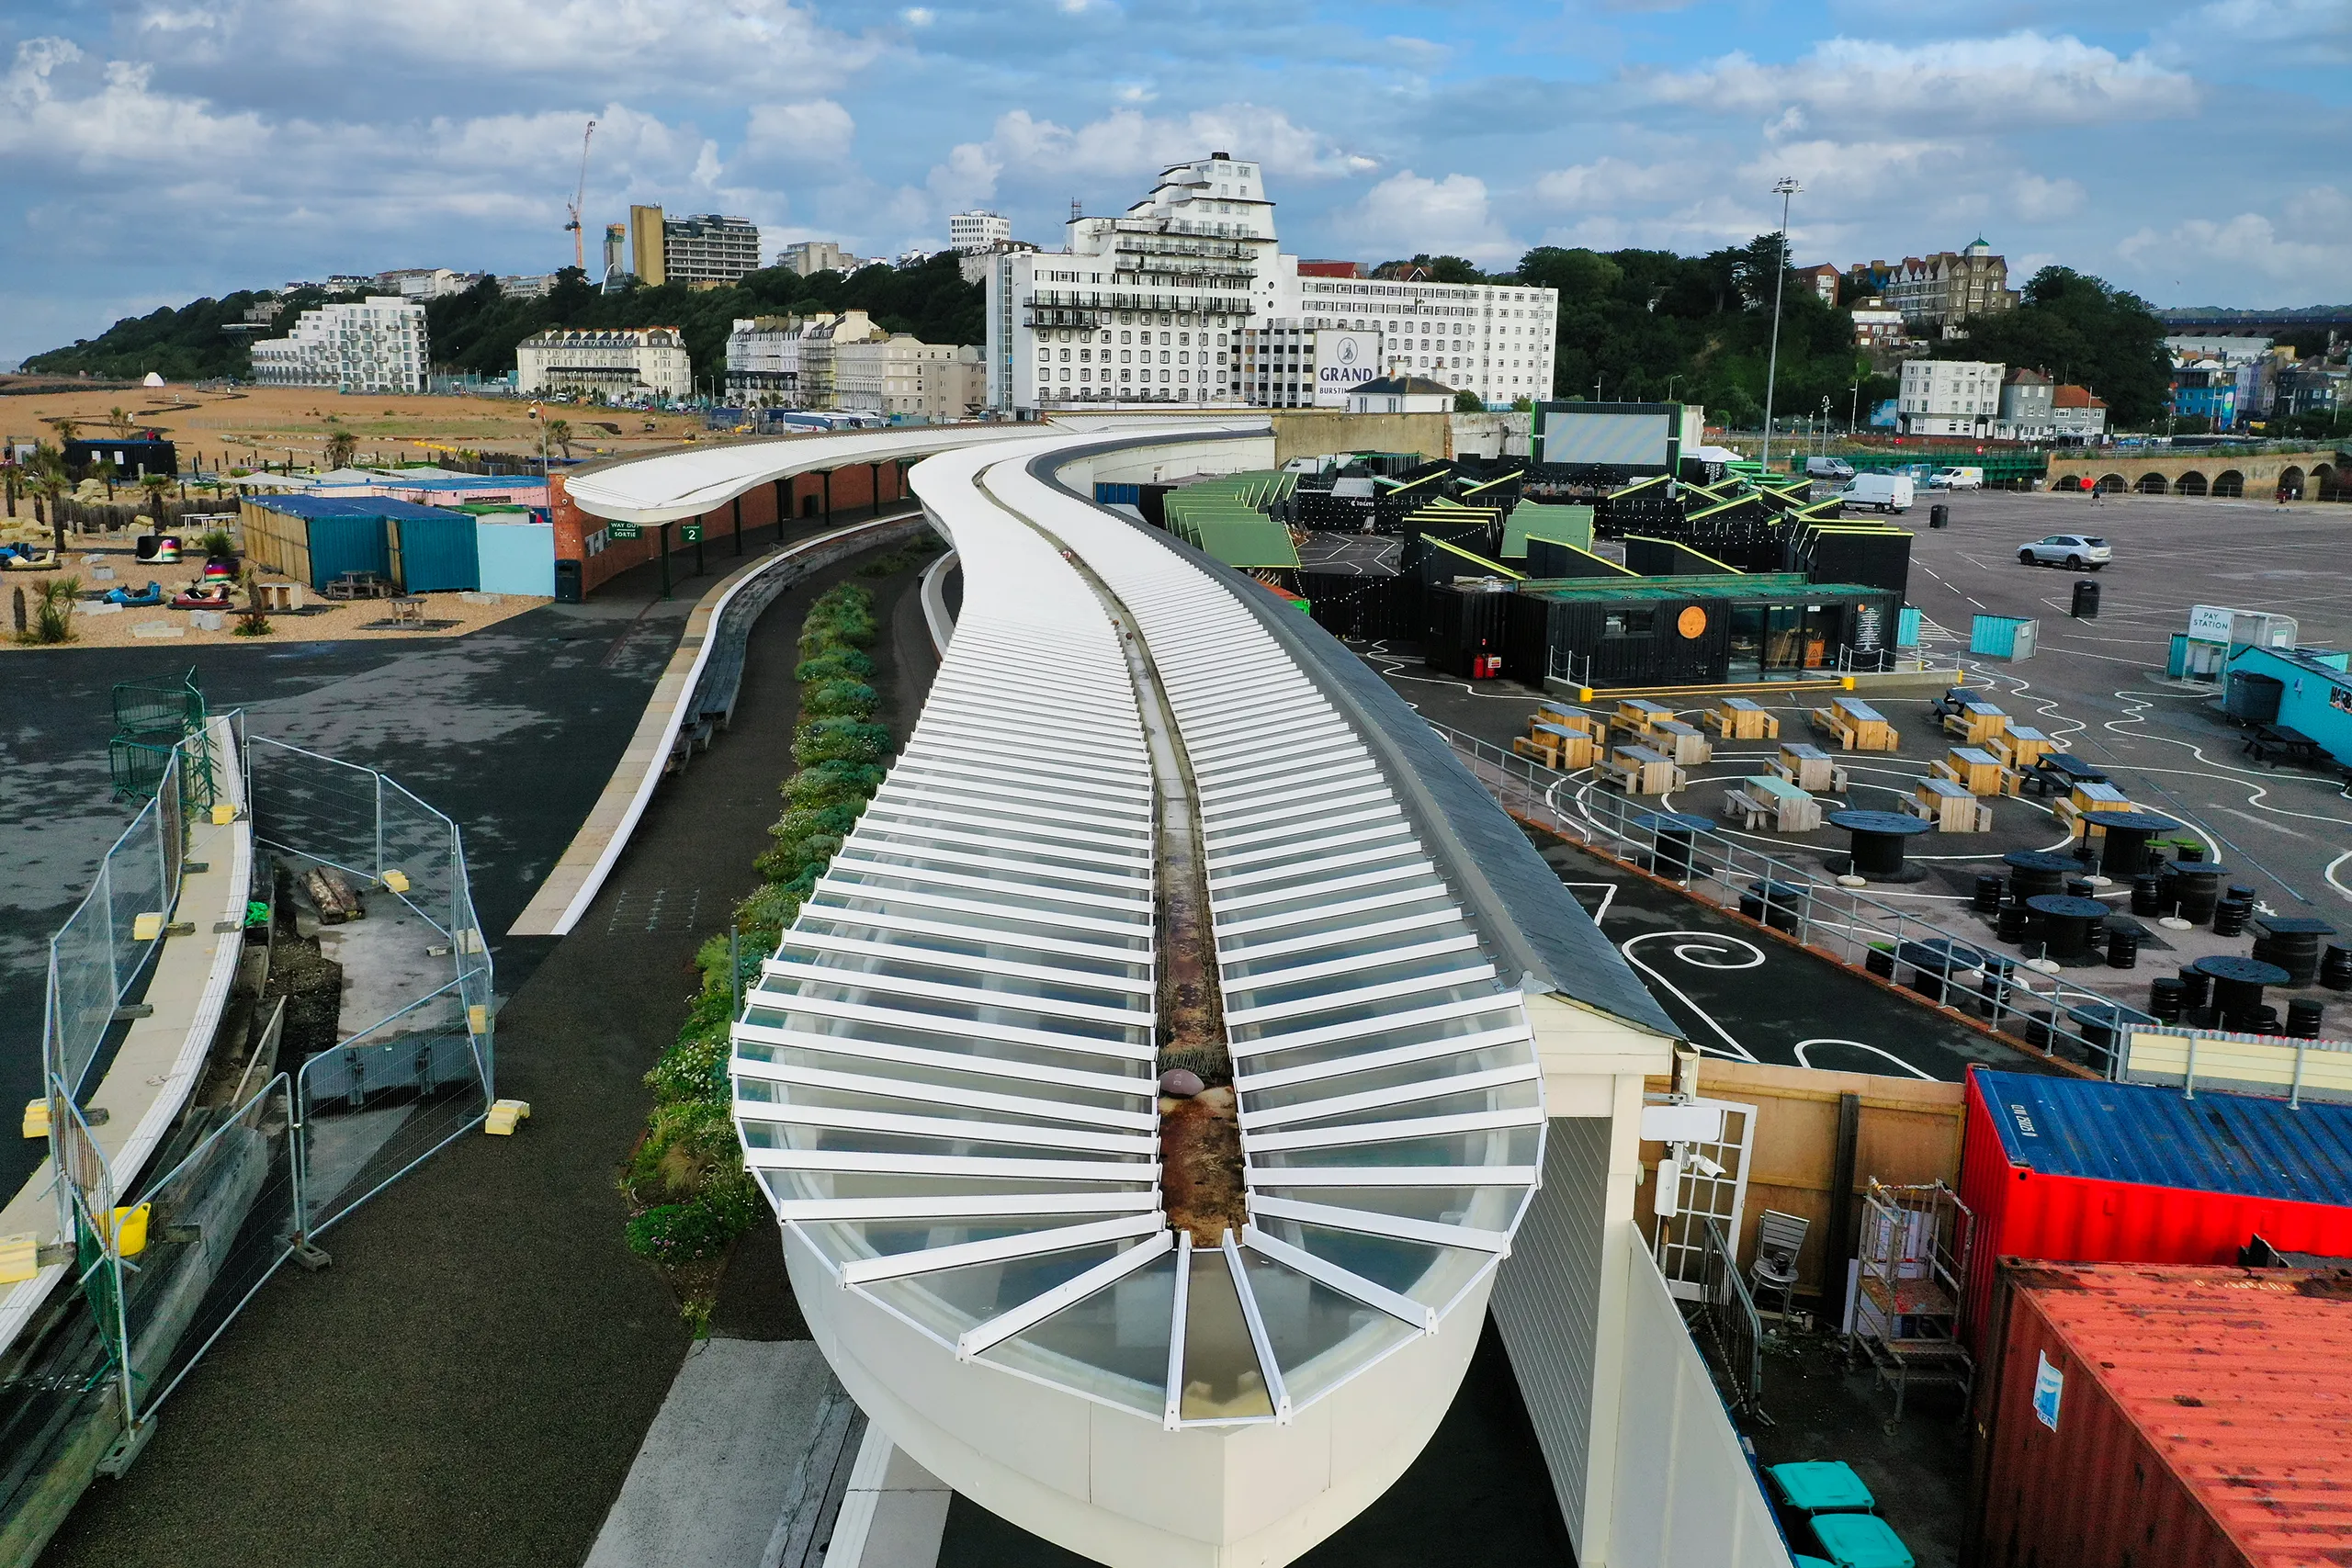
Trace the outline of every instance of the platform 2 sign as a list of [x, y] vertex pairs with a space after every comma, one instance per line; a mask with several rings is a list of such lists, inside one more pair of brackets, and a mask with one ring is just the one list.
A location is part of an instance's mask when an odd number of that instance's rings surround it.
[[699, 521], [692, 521], [680, 524], [680, 535], [682, 542], [691, 544], [699, 544], [704, 539], [704, 525]]

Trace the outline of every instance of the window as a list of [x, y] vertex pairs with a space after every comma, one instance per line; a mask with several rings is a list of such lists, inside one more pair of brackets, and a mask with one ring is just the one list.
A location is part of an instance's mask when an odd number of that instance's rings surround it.
[[1654, 635], [1656, 614], [1655, 609], [1625, 609], [1605, 613], [1603, 638], [1612, 639], [1650, 637]]

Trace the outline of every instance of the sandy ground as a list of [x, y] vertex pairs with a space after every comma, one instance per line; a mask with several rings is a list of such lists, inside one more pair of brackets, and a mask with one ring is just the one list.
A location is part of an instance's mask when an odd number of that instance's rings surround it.
[[[170, 565], [140, 564], [130, 549], [68, 549], [65, 573], [6, 572], [0, 577], [0, 613], [9, 616], [0, 628], [0, 652], [40, 654], [90, 648], [239, 643], [254, 640], [289, 643], [464, 636], [551, 602], [543, 597], [443, 592], [426, 594], [423, 627], [373, 626], [390, 618], [390, 610], [384, 601], [328, 604], [307, 592], [304, 611], [270, 616], [271, 632], [258, 640], [235, 637], [233, 615], [220, 630], [197, 627], [190, 612], [162, 606], [95, 613], [86, 600], [77, 604], [73, 644], [25, 644], [15, 640], [14, 590], [23, 589], [28, 623], [36, 612], [41, 587], [58, 574], [79, 578], [83, 591], [120, 585], [138, 589], [151, 581], [162, 583], [167, 599], [201, 578], [202, 559]], [[94, 574], [108, 568], [117, 574], [111, 582]], [[163, 634], [139, 632], [160, 626], [170, 629]]]
[[[153, 428], [179, 445], [183, 466], [200, 457], [204, 468], [293, 461], [298, 468], [318, 462], [330, 430], [341, 428], [356, 437], [359, 462], [422, 461], [456, 448], [537, 454], [541, 434], [529, 399], [345, 395], [325, 389], [241, 388], [232, 391], [198, 391], [181, 386], [24, 394], [0, 397], [0, 435], [14, 441], [56, 438], [58, 419], [78, 421], [86, 435], [104, 434], [112, 409], [119, 408], [141, 429]], [[700, 417], [546, 403], [548, 419], [563, 418], [573, 430], [572, 455], [579, 457], [620, 454], [669, 445], [704, 432]]]

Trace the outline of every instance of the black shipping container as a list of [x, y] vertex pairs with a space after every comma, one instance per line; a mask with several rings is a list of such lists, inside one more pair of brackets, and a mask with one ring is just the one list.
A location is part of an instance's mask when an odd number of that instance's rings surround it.
[[1409, 576], [1304, 572], [1294, 574], [1300, 593], [1309, 601], [1311, 617], [1325, 629], [1340, 637], [1364, 641], [1416, 639], [1421, 635], [1423, 592], [1418, 581]]
[[1598, 556], [1568, 545], [1530, 536], [1525, 574], [1532, 579], [1547, 580], [1618, 577], [1625, 575], [1615, 565]]
[[1432, 626], [1422, 651], [1430, 666], [1464, 679], [1477, 677], [1476, 660], [1504, 654], [1509, 609], [1518, 596], [1506, 592], [1471, 588], [1447, 588], [1427, 595]]
[[1800, 549], [1807, 558], [1791, 565], [1818, 582], [1851, 583], [1882, 588], [1901, 596], [1906, 594], [1912, 536], [1903, 530], [1845, 529], [1816, 529], [1801, 536]]
[[65, 441], [62, 455], [68, 478], [77, 483], [95, 476], [99, 463], [112, 461], [118, 484], [134, 484], [142, 473], [176, 477], [178, 470], [175, 443], [166, 439], [94, 437]]

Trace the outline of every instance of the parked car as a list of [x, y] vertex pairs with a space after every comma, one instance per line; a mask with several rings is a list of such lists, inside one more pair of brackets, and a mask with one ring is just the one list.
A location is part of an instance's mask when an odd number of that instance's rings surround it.
[[1847, 506], [1874, 509], [1883, 513], [1904, 513], [1912, 505], [1916, 492], [1914, 481], [1907, 477], [1881, 473], [1857, 474], [1836, 497]]
[[2024, 565], [2063, 565], [2070, 570], [2098, 571], [2112, 559], [2111, 550], [2105, 537], [2059, 533], [2019, 547], [2018, 559]]
[[1928, 480], [1930, 488], [1951, 490], [1982, 490], [1985, 484], [1982, 467], [1947, 467], [1936, 470]]
[[1844, 459], [1833, 457], [1811, 457], [1806, 459], [1805, 473], [1809, 479], [1849, 480], [1856, 475], [1853, 467]]

